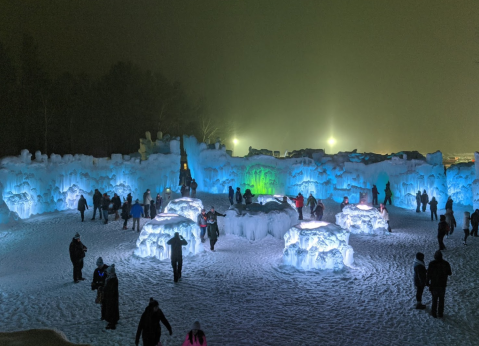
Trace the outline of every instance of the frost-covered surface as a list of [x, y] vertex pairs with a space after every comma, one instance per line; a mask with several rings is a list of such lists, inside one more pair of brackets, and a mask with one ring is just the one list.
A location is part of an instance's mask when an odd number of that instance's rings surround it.
[[350, 266], [354, 263], [353, 256], [353, 248], [349, 245], [349, 231], [344, 230], [337, 226], [323, 221], [304, 221], [292, 227], [284, 236], [285, 242], [285, 247], [283, 255], [284, 263], [300, 269], [308, 270], [313, 269], [325, 269], [340, 270], [346, 265]]
[[135, 251], [136, 255], [143, 258], [148, 257], [154, 257], [161, 260], [170, 258], [170, 254], [171, 246], [167, 245], [167, 241], [173, 237], [176, 231], [189, 243], [183, 247], [183, 256], [198, 254], [203, 248], [201, 244], [199, 227], [195, 222], [190, 219], [177, 214], [169, 213], [160, 213], [153, 219], [147, 222], [143, 227], [136, 243], [137, 247]]
[[257, 240], [265, 238], [268, 234], [279, 239], [281, 239], [291, 226], [298, 222], [298, 213], [288, 204], [270, 201], [263, 205], [257, 203], [253, 203], [248, 205], [240, 204], [236, 204], [230, 207], [226, 212], [226, 216], [224, 222], [224, 229], [226, 234], [232, 234], [252, 240]]
[[[162, 326], [162, 342], [164, 346], [180, 346], [193, 321], [199, 320], [211, 346], [282, 345], [394, 345], [476, 345], [479, 338], [479, 290], [475, 289], [479, 272], [477, 264], [478, 238], [471, 238], [466, 248], [461, 243], [462, 231], [456, 232], [445, 241], [447, 249], [443, 256], [451, 264], [453, 274], [448, 281], [444, 319], [435, 319], [430, 317], [431, 295], [426, 289], [423, 299], [428, 308], [424, 311], [415, 310], [415, 294], [412, 283], [414, 255], [419, 251], [425, 253], [425, 263], [429, 263], [438, 247], [436, 238], [437, 226], [426, 214], [388, 206], [393, 232], [390, 236], [365, 237], [351, 234], [349, 242], [355, 251], [353, 268], [346, 267], [341, 271], [300, 271], [282, 264], [284, 241], [271, 237], [253, 242], [232, 235], [220, 236], [215, 252], [205, 251], [195, 256], [185, 257], [181, 281], [175, 285], [170, 262], [150, 258], [139, 258], [133, 255], [139, 233], [121, 229], [121, 220], [104, 225], [99, 221], [80, 222], [78, 211], [64, 211], [40, 215], [0, 228], [0, 331], [9, 331], [33, 328], [55, 328], [63, 332], [70, 341], [98, 346], [133, 345], [138, 323], [150, 296], [158, 299], [162, 310], [174, 329], [171, 337]], [[116, 331], [105, 330], [106, 322], [100, 320], [100, 307], [94, 303], [95, 295], [89, 285], [98, 255], [108, 264], [115, 263], [119, 284], [120, 318]], [[72, 281], [72, 268], [68, 252], [69, 243], [77, 230], [88, 247], [83, 273], [88, 280], [75, 285]], [[222, 214], [229, 206], [227, 195], [205, 195], [200, 192], [198, 196], [205, 205], [214, 205]], [[324, 221], [334, 222], [337, 204], [327, 200]], [[455, 211], [459, 216], [464, 209], [458, 206]]]
[[448, 195], [451, 196], [455, 203], [459, 203], [465, 205], [473, 205], [473, 198], [472, 185], [476, 177], [476, 172], [474, 162], [469, 163], [461, 163], [450, 166], [447, 170], [447, 175]]
[[[267, 202], [271, 202], [282, 203], [284, 195], [258, 195], [257, 198], [258, 203], [266, 204]], [[294, 201], [293, 201], [289, 198], [286, 199], [286, 200], [290, 206], [294, 209], [296, 208]]]
[[368, 234], [372, 235], [383, 234], [387, 231], [388, 226], [386, 221], [382, 217], [378, 209], [370, 206], [358, 204], [349, 204], [343, 208], [342, 212], [336, 214], [336, 224], [342, 228], [348, 230], [352, 233], [359, 234]]
[[10, 210], [15, 212], [22, 218], [27, 218], [32, 215], [57, 210], [76, 209], [79, 198], [82, 193], [87, 200], [88, 204], [92, 204], [92, 197], [95, 189], [99, 189], [101, 193], [116, 194], [125, 199], [128, 193], [141, 200], [144, 193], [148, 187], [153, 194], [162, 193], [166, 187], [177, 188], [180, 165], [179, 140], [170, 141], [171, 154], [153, 154], [145, 161], [141, 161], [137, 158], [131, 158], [127, 155], [114, 154], [109, 158], [96, 158], [85, 155], [66, 155], [62, 156], [53, 154], [48, 157], [37, 152], [33, 161], [30, 153], [24, 149], [19, 157], [7, 157], [0, 160], [0, 181], [3, 186], [2, 197]]
[[472, 184], [473, 204], [474, 209], [479, 209], [479, 152], [475, 152], [474, 154], [475, 158], [475, 169], [476, 175], [475, 179]]
[[168, 204], [165, 209], [165, 213], [175, 213], [183, 216], [192, 220], [196, 222], [198, 216], [203, 208], [204, 208], [201, 200], [196, 198], [184, 197], [172, 200]]

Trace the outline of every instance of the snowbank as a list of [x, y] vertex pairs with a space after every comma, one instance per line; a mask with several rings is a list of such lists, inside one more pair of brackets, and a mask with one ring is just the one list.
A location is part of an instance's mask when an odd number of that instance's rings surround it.
[[336, 224], [340, 226], [341, 228], [346, 229], [355, 234], [361, 234], [378, 235], [387, 233], [388, 226], [386, 221], [382, 217], [378, 209], [365, 205], [359, 205], [349, 204], [343, 208], [341, 213], [336, 214]]
[[353, 250], [349, 244], [349, 232], [340, 228], [336, 225], [321, 221], [311, 221], [307, 222], [302, 222], [294, 226], [284, 235], [285, 245], [283, 256], [284, 263], [304, 270], [315, 269], [332, 269], [337, 270], [342, 269], [344, 265], [350, 266], [354, 262], [353, 257]]
[[233, 234], [238, 236], [245, 237], [250, 240], [258, 240], [264, 238], [269, 234], [277, 238], [281, 239], [291, 226], [298, 222], [298, 213], [287, 203], [268, 202], [263, 205], [256, 203], [247, 205], [241, 204], [237, 204], [230, 207], [226, 212], [226, 217], [224, 221], [225, 234]]
[[198, 216], [203, 208], [203, 202], [199, 199], [187, 197], [183, 197], [177, 199], [171, 200], [168, 204], [165, 209], [165, 213], [174, 213], [182, 216], [192, 220], [192, 221], [196, 222]]
[[170, 258], [170, 247], [166, 242], [173, 237], [176, 231], [189, 243], [183, 249], [183, 256], [198, 254], [201, 250], [200, 231], [196, 223], [189, 219], [177, 214], [165, 213], [161, 213], [144, 225], [137, 241], [137, 248], [134, 253], [140, 257], [154, 257], [160, 260]]

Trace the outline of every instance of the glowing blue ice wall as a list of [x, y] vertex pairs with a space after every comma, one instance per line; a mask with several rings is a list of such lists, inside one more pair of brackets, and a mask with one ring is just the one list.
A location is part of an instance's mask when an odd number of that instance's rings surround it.
[[472, 184], [473, 204], [474, 209], [479, 209], [479, 152], [475, 152], [475, 173], [476, 175], [475, 179]]
[[34, 160], [30, 160], [32, 155], [24, 149], [19, 157], [8, 157], [0, 160], [0, 182], [3, 187], [2, 197], [11, 212], [16, 212], [22, 218], [26, 218], [32, 215], [57, 210], [76, 209], [79, 197], [82, 193], [90, 206], [92, 202], [92, 196], [95, 189], [99, 189], [103, 193], [111, 194], [116, 193], [123, 198], [130, 192], [134, 198], [142, 199], [143, 192], [149, 188], [153, 194], [162, 193], [166, 187], [177, 188], [178, 184], [180, 165], [180, 149], [179, 140], [171, 140], [170, 145], [170, 154], [152, 154], [144, 161], [119, 154], [113, 154], [111, 158], [96, 158], [84, 155], [66, 155], [62, 157], [53, 153], [50, 158], [37, 152]]
[[[469, 163], [461, 163], [450, 166], [447, 170], [447, 175], [448, 193], [451, 197], [455, 203], [459, 203], [465, 205], [473, 205], [473, 194], [472, 187], [473, 183], [476, 178], [476, 172], [474, 162]], [[445, 207], [440, 205], [440, 209]]]
[[187, 153], [189, 166], [193, 177], [199, 184], [198, 190], [214, 193], [227, 193], [229, 185], [242, 188], [243, 193], [246, 188], [250, 188], [254, 194], [280, 194], [295, 195], [299, 192], [306, 194], [312, 193], [317, 198], [331, 198], [338, 202], [345, 196], [349, 196], [351, 204], [359, 202], [359, 192], [370, 192], [374, 183], [380, 191], [379, 199], [384, 199], [385, 182], [390, 181], [393, 194], [393, 204], [405, 208], [416, 208], [415, 195], [417, 191], [426, 189], [430, 197], [435, 196], [440, 204], [445, 203], [447, 198], [447, 188], [441, 153], [429, 154], [427, 162], [422, 160], [410, 160], [394, 157], [390, 160], [367, 165], [359, 162], [344, 162], [344, 156], [316, 156], [314, 160], [309, 158], [297, 158], [279, 159], [269, 156], [256, 156], [245, 158], [231, 157], [226, 153], [225, 148], [207, 149], [206, 144], [197, 142], [195, 137], [184, 136], [184, 147]]

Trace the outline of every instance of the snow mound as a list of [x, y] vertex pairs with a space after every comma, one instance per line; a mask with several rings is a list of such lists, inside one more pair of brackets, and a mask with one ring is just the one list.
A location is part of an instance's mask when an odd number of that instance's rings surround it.
[[187, 197], [183, 197], [177, 199], [171, 200], [168, 204], [165, 209], [165, 213], [174, 213], [183, 216], [196, 222], [198, 214], [200, 214], [202, 209], [204, 208], [201, 200], [199, 199]]
[[277, 238], [281, 239], [291, 226], [298, 222], [298, 213], [286, 203], [280, 203], [276, 202], [268, 202], [263, 205], [256, 203], [247, 205], [237, 204], [232, 206], [226, 211], [225, 226], [225, 233], [245, 237], [250, 240], [258, 240], [264, 238], [269, 234]]
[[382, 217], [378, 209], [366, 205], [350, 204], [344, 207], [341, 213], [336, 214], [336, 224], [340, 226], [341, 228], [346, 229], [355, 234], [366, 234], [375, 235], [387, 233], [388, 226], [386, 221]]
[[170, 258], [170, 247], [166, 242], [173, 237], [175, 232], [178, 232], [189, 244], [183, 247], [183, 255], [193, 255], [199, 253], [202, 248], [200, 238], [200, 230], [196, 223], [189, 219], [177, 214], [165, 213], [161, 213], [144, 225], [136, 244], [138, 248], [134, 251], [136, 255], [143, 258], [148, 257], [155, 257], [160, 260]]
[[342, 269], [345, 265], [350, 266], [354, 262], [353, 257], [354, 250], [349, 244], [349, 232], [333, 224], [321, 221], [310, 221], [306, 222], [302, 222], [290, 228], [288, 232], [284, 235], [285, 243], [285, 248], [283, 254], [284, 263], [300, 269], [308, 270], [313, 269], [329, 269], [338, 270]]
[[[281, 195], [261, 195], [257, 197], [257, 199], [258, 203], [267, 204], [265, 203], [271, 202], [282, 203], [283, 198], [287, 196]], [[286, 199], [289, 205], [294, 209], [296, 208], [295, 203], [290, 199], [288, 198]]]

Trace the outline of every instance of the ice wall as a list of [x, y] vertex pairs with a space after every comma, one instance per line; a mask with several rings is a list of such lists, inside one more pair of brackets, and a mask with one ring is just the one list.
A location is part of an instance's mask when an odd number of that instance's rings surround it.
[[[450, 166], [447, 170], [447, 177], [448, 195], [450, 195], [455, 203], [466, 205], [473, 205], [473, 184], [476, 178], [476, 171], [474, 163], [470, 162], [471, 163], [461, 163]], [[439, 204], [439, 209], [443, 209], [445, 207], [445, 203], [443, 204]]]
[[475, 160], [475, 179], [472, 184], [472, 186], [473, 202], [472, 202], [474, 209], [479, 209], [479, 152], [475, 152], [474, 154]]
[[142, 199], [143, 192], [149, 187], [153, 195], [157, 193], [162, 193], [166, 187], [177, 189], [180, 166], [180, 155], [179, 140], [171, 140], [170, 145], [171, 154], [153, 154], [145, 161], [141, 161], [137, 158], [131, 158], [127, 155], [114, 154], [109, 158], [96, 158], [85, 155], [66, 155], [62, 156], [53, 154], [49, 157], [37, 152], [33, 161], [30, 154], [27, 150], [23, 150], [20, 156], [3, 158], [0, 162], [0, 181], [3, 186], [2, 197], [11, 212], [15, 212], [22, 218], [26, 218], [32, 215], [57, 210], [76, 209], [79, 197], [82, 193], [90, 206], [94, 189], [99, 189], [101, 193], [117, 194], [124, 199], [129, 192], [135, 198]]

